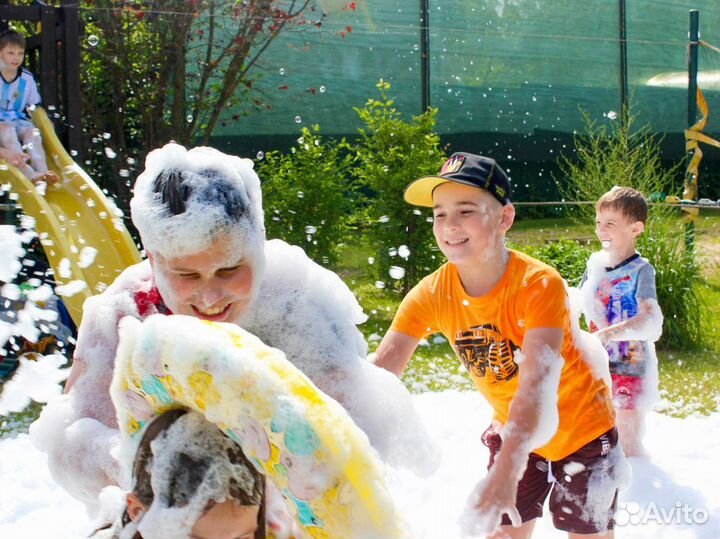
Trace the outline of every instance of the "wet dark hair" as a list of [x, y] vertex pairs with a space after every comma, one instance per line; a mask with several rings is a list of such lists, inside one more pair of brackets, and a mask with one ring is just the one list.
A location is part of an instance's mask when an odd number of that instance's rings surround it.
[[14, 45], [25, 50], [26, 46], [26, 40], [23, 34], [13, 30], [6, 30], [0, 34], [0, 50], [1, 50], [10, 45]]
[[[184, 408], [169, 411], [153, 420], [147, 427], [142, 437], [137, 451], [133, 468], [133, 492], [143, 504], [149, 506], [152, 502], [154, 497], [149, 470], [152, 463], [152, 453], [151, 444], [157, 437], [168, 429], [178, 419], [188, 412]], [[169, 507], [185, 505], [189, 500], [203, 481], [211, 463], [208, 459], [194, 457], [184, 453], [178, 453], [172, 476], [169, 482], [174, 488], [169, 489], [170, 498], [166, 501]], [[230, 488], [230, 498], [242, 505], [258, 505], [258, 500], [262, 500], [263, 488], [263, 477], [246, 457], [238, 445], [233, 445], [232, 449], [228, 450], [227, 457], [233, 463], [241, 464], [251, 472], [254, 481], [252, 492], [246, 492], [244, 488], [231, 479]]]
[[[132, 492], [146, 508], [153, 503], [155, 496], [152, 488], [150, 471], [153, 456], [151, 444], [155, 439], [170, 428], [177, 420], [189, 411], [183, 409], [175, 409], [158, 416], [145, 428], [135, 456], [132, 478], [133, 482]], [[169, 478], [169, 496], [166, 502], [168, 507], [178, 507], [187, 504], [203, 481], [211, 463], [208, 459], [197, 458], [182, 452], [178, 454], [173, 467], [173, 476]], [[265, 485], [264, 477], [245, 456], [238, 445], [227, 451], [227, 457], [232, 463], [243, 465], [254, 478], [252, 492], [248, 492], [231, 478], [229, 488], [229, 499], [240, 505], [248, 506], [259, 505], [258, 526], [255, 535], [255, 539], [265, 539], [265, 505], [264, 501]], [[122, 514], [120, 530], [132, 522], [126, 508]], [[136, 532], [131, 539], [142, 539], [140, 533]], [[205, 510], [209, 510], [216, 502], [211, 500]]]
[[[226, 179], [222, 173], [213, 169], [206, 169], [196, 174], [205, 180], [200, 186], [196, 186], [198, 200], [202, 203], [223, 208], [226, 215], [234, 222], [239, 221], [246, 213], [248, 209], [242, 195], [232, 183]], [[186, 204], [195, 189], [188, 183], [188, 172], [176, 170], [164, 170], [155, 179], [153, 185], [154, 192], [160, 195], [163, 205], [171, 215], [180, 215], [187, 210]]]

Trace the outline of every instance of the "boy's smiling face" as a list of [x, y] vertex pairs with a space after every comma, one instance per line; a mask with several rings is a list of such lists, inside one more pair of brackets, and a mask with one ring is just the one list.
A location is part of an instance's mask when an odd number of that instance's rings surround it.
[[457, 265], [474, 264], [485, 261], [503, 247], [505, 233], [510, 227], [514, 213], [511, 205], [503, 206], [487, 192], [478, 188], [452, 182], [447, 182], [437, 187], [433, 194], [433, 213], [434, 217], [433, 230], [437, 244], [449, 261]]
[[2, 69], [8, 69], [17, 70], [23, 63], [25, 53], [25, 49], [16, 45], [10, 44], [0, 50], [0, 62], [2, 66]]
[[616, 259], [616, 262], [620, 262], [635, 253], [635, 249], [636, 239], [644, 229], [644, 224], [640, 221], [633, 221], [619, 210], [611, 207], [600, 208], [596, 213], [596, 223], [595, 232], [602, 245], [603, 249]]

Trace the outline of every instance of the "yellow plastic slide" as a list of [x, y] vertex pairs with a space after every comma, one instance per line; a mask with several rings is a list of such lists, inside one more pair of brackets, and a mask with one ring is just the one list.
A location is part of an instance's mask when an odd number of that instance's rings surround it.
[[32, 120], [41, 133], [49, 167], [62, 179], [57, 185], [49, 186], [44, 195], [17, 169], [0, 160], [0, 184], [9, 186], [24, 214], [33, 219], [35, 228], [57, 281], [56, 293], [62, 297], [75, 323], [79, 325], [82, 315], [82, 306], [85, 299], [104, 290], [123, 269], [142, 260], [139, 252], [122, 220], [122, 213], [110, 199], [106, 197], [94, 182], [70, 157], [60, 142], [45, 111], [38, 107], [33, 111]]

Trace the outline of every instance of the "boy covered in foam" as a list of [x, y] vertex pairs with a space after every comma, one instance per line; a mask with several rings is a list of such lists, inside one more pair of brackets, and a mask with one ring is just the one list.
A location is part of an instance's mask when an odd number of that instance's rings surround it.
[[587, 264], [587, 270], [580, 285], [583, 309], [590, 331], [602, 341], [609, 355], [609, 364], [612, 381], [613, 403], [616, 410], [620, 442], [627, 456], [642, 456], [644, 452], [642, 442], [645, 415], [657, 397], [658, 374], [654, 343], [661, 336], [663, 319], [657, 300], [654, 268], [636, 250], [637, 239], [644, 229], [648, 212], [646, 200], [637, 190], [625, 187], [614, 187], [596, 202], [596, 234], [602, 245], [602, 250], [593, 254]]
[[223, 154], [211, 148], [188, 149], [173, 143], [149, 153], [145, 171], [137, 178], [131, 203], [132, 219], [141, 237], [148, 259], [124, 271], [103, 293], [87, 300], [65, 398], [48, 406], [30, 431], [36, 444], [50, 454], [49, 465], [57, 482], [92, 507], [102, 487], [120, 482], [118, 463], [111, 452], [118, 439], [115, 411], [108, 392], [118, 343], [118, 322], [126, 315], [142, 320], [153, 314], [182, 314], [213, 321], [236, 323], [268, 344], [279, 349], [322, 390], [342, 403], [386, 461], [428, 473], [437, 465], [437, 456], [412, 405], [408, 392], [396, 378], [366, 361], [366, 344], [356, 325], [366, 319], [355, 297], [337, 275], [312, 262], [301, 249], [279, 240], [265, 240], [260, 182], [249, 160]]

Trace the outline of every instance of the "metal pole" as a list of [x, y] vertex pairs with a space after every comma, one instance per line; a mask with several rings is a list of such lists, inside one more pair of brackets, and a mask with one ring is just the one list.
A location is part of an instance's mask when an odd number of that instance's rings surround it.
[[420, 40], [421, 62], [421, 104], [422, 112], [425, 112], [430, 106], [430, 66], [429, 43], [429, 0], [420, 0]]
[[697, 112], [697, 83], [698, 61], [699, 23], [699, 10], [690, 10], [690, 24], [689, 43], [688, 66], [688, 103], [687, 126], [689, 128], [696, 122]]
[[[690, 10], [690, 25], [688, 51], [688, 96], [687, 127], [690, 128], [695, 124], [697, 116], [697, 83], [698, 61], [699, 23], [699, 10]], [[694, 248], [694, 242], [695, 230], [693, 217], [691, 216], [687, 221], [685, 234], [686, 248], [692, 251]], [[686, 159], [688, 166], [692, 157], [692, 153], [688, 153]], [[685, 181], [698, 181], [698, 178], [687, 178], [686, 176]], [[698, 197], [698, 191], [696, 188], [694, 197], [696, 202]]]
[[620, 96], [622, 120], [624, 123], [628, 110], [628, 83], [627, 60], [627, 35], [626, 12], [626, 4], [625, 0], [618, 0], [619, 28], [619, 42], [620, 64], [619, 70], [620, 80]]

